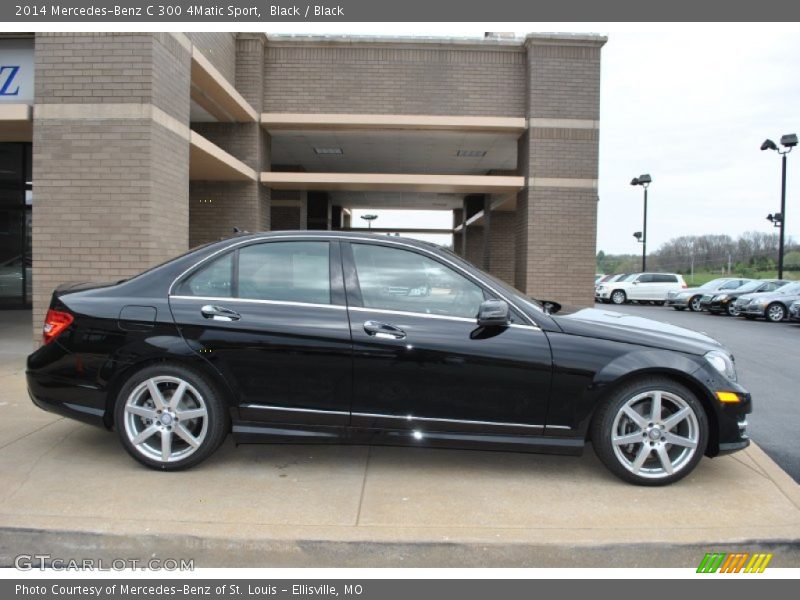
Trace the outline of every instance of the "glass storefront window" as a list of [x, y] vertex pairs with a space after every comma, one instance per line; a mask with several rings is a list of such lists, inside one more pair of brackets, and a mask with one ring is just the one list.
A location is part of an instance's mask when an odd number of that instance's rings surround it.
[[18, 308], [30, 305], [32, 288], [31, 217], [32, 195], [31, 168], [31, 143], [0, 143], [0, 308]]

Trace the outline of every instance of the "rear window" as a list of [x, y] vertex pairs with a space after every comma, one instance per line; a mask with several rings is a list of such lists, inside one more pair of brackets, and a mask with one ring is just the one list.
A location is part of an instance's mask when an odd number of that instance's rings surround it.
[[270, 242], [250, 245], [231, 251], [203, 266], [182, 282], [178, 289], [178, 295], [227, 298], [236, 297], [244, 299], [323, 304], [330, 304], [329, 242], [314, 242], [292, 241], [288, 242]]
[[653, 277], [653, 281], [657, 283], [677, 283], [678, 280], [676, 275], [660, 274], [654, 274]]

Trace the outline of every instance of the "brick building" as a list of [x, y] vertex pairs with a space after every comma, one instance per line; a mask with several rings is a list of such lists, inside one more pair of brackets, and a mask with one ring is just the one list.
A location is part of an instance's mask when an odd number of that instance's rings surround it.
[[523, 39], [308, 37], [223, 33], [43, 34], [0, 38], [0, 299], [0, 307], [32, 304], [34, 327], [38, 329], [53, 286], [68, 280], [111, 280], [127, 277], [189, 248], [230, 234], [234, 226], [249, 230], [350, 228], [353, 208], [431, 209], [453, 211], [453, 248], [473, 262], [532, 295], [585, 305], [592, 303], [596, 225], [600, 56], [605, 39], [599, 36], [532, 34]]

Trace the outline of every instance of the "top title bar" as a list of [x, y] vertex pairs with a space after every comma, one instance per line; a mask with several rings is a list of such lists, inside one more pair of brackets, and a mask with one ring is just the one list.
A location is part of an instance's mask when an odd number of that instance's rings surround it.
[[236, 0], [209, 1], [169, 0], [158, 2], [151, 0], [81, 0], [29, 1], [12, 0], [0, 3], [0, 20], [7, 23], [81, 22], [413, 22], [504, 22], [517, 21], [558, 22], [740, 22], [745, 21], [768, 22], [800, 21], [800, 3], [781, 0], [762, 0], [755, 2], [744, 0], [671, 0], [667, 2], [643, 2], [639, 0], [458, 0], [433, 2], [429, 0], [337, 0], [294, 1]]

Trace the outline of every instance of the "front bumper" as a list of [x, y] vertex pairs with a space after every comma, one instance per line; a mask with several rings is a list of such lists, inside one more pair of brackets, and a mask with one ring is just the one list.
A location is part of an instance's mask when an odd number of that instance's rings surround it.
[[665, 302], [665, 305], [671, 307], [681, 307], [686, 308], [689, 304], [690, 297], [684, 297], [684, 298], [675, 296], [677, 297], [669, 298], [668, 296]]
[[741, 310], [742, 314], [747, 315], [759, 317], [765, 316], [766, 307], [759, 305], [749, 304]]
[[800, 321], [800, 305], [794, 304], [790, 307], [789, 314], [789, 319], [792, 321]]
[[608, 300], [610, 297], [610, 290], [604, 289], [606, 290], [600, 290], [596, 289], [595, 292], [595, 299], [598, 300]]

